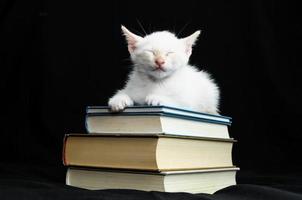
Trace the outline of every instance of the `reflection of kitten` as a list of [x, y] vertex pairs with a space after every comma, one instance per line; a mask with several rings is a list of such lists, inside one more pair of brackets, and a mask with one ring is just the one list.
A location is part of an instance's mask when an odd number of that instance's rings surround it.
[[206, 72], [198, 70], [188, 64], [189, 58], [192, 51], [192, 47], [201, 31], [197, 31], [191, 35], [185, 38], [179, 39], [173, 34], [167, 31], [155, 32], [144, 37], [141, 37], [132, 33], [122, 25], [122, 30], [128, 43], [128, 47], [134, 67], [131, 73], [124, 89], [120, 90], [110, 99], [108, 103], [112, 111], [122, 111], [126, 106], [130, 106], [134, 104], [161, 105], [175, 106], [213, 114], [217, 114], [218, 110], [219, 90], [217, 86]]

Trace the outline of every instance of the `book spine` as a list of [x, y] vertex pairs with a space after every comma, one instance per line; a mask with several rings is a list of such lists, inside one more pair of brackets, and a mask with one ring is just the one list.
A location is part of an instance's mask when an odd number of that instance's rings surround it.
[[63, 139], [63, 144], [62, 159], [63, 165], [67, 166], [66, 153], [66, 148], [68, 136], [68, 134], [66, 134]]
[[87, 111], [86, 110], [85, 121], [85, 128], [87, 133], [90, 133], [88, 123], [88, 119], [89, 115]]

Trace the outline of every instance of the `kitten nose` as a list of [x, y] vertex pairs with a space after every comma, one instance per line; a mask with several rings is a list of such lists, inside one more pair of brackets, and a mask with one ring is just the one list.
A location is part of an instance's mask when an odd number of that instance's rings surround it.
[[160, 58], [157, 58], [155, 61], [155, 62], [158, 67], [162, 67], [165, 63], [164, 59]]

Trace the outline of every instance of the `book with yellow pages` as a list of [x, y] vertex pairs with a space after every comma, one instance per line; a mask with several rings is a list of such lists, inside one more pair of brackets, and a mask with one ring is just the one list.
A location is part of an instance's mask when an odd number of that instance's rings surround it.
[[117, 169], [146, 170], [149, 171], [167, 171], [178, 170], [199, 169], [220, 168], [233, 167], [232, 158], [232, 148], [234, 140], [230, 139], [205, 138], [199, 137], [190, 137], [166, 135], [133, 135], [79, 134], [69, 134], [65, 136], [64, 142], [63, 161], [66, 166], [74, 166]]

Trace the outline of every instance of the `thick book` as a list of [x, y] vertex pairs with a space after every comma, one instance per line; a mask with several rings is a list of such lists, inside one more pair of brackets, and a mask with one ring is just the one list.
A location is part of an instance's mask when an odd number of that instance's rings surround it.
[[228, 126], [231, 125], [231, 118], [224, 116], [207, 114], [179, 108], [164, 106], [139, 106], [127, 107], [123, 112], [114, 113], [110, 111], [109, 107], [103, 106], [88, 106], [86, 113], [86, 128], [88, 133], [105, 133], [136, 134], [167, 134], [191, 136], [211, 137], [216, 138], [229, 138]]
[[203, 193], [209, 193], [211, 194], [226, 187], [236, 184], [236, 172], [240, 168], [230, 168], [214, 169], [183, 171], [171, 171], [156, 173], [132, 171], [116, 171], [74, 168], [69, 168], [67, 171], [66, 180], [66, 184], [72, 186], [93, 190], [102, 189], [131, 189], [149, 191], [176, 192]]
[[192, 169], [219, 168], [233, 167], [232, 158], [232, 148], [234, 140], [230, 139], [200, 138], [202, 137], [185, 137], [165, 135], [118, 135], [120, 136], [97, 134], [69, 134], [65, 136], [64, 142], [63, 161], [66, 166], [76, 166], [102, 168], [123, 169], [139, 170], [158, 171], [185, 170]]

